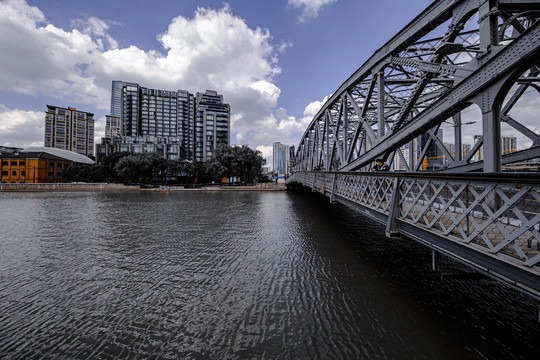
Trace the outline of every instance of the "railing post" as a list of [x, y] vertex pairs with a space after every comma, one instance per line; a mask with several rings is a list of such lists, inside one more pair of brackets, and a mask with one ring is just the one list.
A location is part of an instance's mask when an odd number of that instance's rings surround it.
[[391, 203], [389, 209], [388, 219], [386, 229], [386, 236], [390, 238], [398, 238], [400, 237], [398, 224], [397, 219], [399, 215], [400, 211], [400, 180], [396, 177], [394, 180], [393, 192], [392, 193]]
[[332, 188], [330, 198], [330, 203], [336, 203], [335, 198], [335, 188], [336, 176], [337, 176], [334, 172], [332, 183]]

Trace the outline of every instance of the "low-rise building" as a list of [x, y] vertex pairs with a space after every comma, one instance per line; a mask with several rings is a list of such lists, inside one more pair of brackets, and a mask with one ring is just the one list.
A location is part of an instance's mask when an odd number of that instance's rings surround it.
[[0, 152], [0, 183], [40, 183], [63, 182], [63, 170], [75, 163], [78, 164], [82, 163], [91, 164], [95, 162], [88, 157], [70, 151], [58, 149], [41, 147], [43, 148], [31, 148], [15, 152]]
[[130, 136], [116, 136], [112, 138], [101, 138], [101, 144], [96, 145], [96, 159], [98, 163], [102, 163], [104, 157], [119, 152], [127, 152], [135, 154], [142, 153], [148, 153], [152, 152], [157, 154], [167, 160], [176, 160], [184, 157], [182, 150], [182, 138], [178, 137], [167, 137], [145, 136], [132, 137]]

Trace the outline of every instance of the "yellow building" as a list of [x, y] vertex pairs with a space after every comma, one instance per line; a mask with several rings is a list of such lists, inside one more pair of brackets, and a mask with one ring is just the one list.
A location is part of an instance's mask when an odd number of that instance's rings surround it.
[[56, 149], [44, 148], [35, 148], [18, 152], [8, 153], [0, 153], [0, 183], [40, 183], [63, 182], [62, 174], [64, 169], [70, 166], [74, 163], [93, 163], [92, 160], [84, 156], [68, 151]]

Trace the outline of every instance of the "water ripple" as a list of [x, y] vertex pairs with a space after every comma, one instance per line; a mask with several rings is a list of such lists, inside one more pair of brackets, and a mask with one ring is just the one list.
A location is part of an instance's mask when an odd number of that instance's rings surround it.
[[[399, 244], [400, 251], [393, 251], [397, 243], [376, 235], [381, 229], [344, 209], [315, 198], [298, 194], [242, 192], [104, 193], [8, 193], [0, 199], [0, 357], [8, 359], [47, 358], [99, 359], [144, 358], [175, 359], [179, 358], [340, 359], [362, 358], [377, 359], [423, 358], [430, 359], [528, 357], [539, 332], [533, 317], [524, 317], [522, 311], [531, 303], [500, 287], [496, 293], [517, 297], [512, 303], [498, 295], [485, 295], [480, 303], [477, 293], [485, 293], [495, 285], [490, 283], [462, 284], [441, 283], [437, 277], [426, 273], [425, 249], [405, 242]], [[512, 332], [513, 343], [491, 332], [494, 323]], [[506, 313], [499, 316], [490, 315], [490, 308], [504, 305]]]

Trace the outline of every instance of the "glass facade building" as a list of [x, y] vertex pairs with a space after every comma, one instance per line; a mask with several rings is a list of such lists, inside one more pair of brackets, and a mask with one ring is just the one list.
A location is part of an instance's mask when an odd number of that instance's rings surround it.
[[289, 168], [289, 146], [282, 144], [279, 142], [273, 142], [273, 171], [274, 175], [281, 177], [286, 176]]

